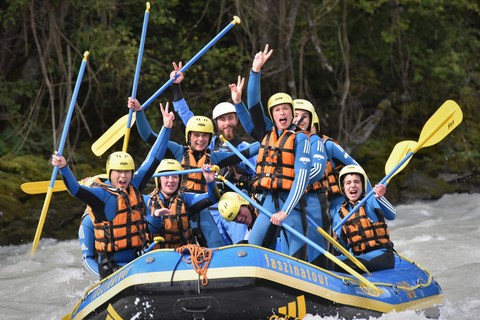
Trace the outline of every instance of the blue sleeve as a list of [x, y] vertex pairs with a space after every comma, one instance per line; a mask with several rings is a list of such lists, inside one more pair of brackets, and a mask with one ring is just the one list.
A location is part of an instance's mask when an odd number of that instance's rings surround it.
[[177, 112], [185, 126], [187, 125], [189, 119], [195, 115], [190, 111], [190, 110], [188, 105], [185, 100], [186, 99], [182, 99], [178, 101], [173, 101], [174, 111]]
[[386, 219], [390, 220], [394, 220], [396, 217], [396, 211], [393, 205], [383, 196], [376, 200], [374, 196], [372, 196], [376, 201], [378, 205], [378, 208], [381, 209]]
[[312, 165], [309, 180], [309, 184], [319, 181], [323, 176], [326, 166], [327, 161], [327, 157], [323, 141], [318, 135], [312, 135], [310, 138], [311, 145]]
[[253, 123], [248, 110], [243, 101], [239, 104], [234, 104], [239, 120], [242, 125], [247, 133], [248, 133], [250, 136], [253, 131], [254, 127], [253, 128]]
[[167, 148], [173, 155], [174, 159], [181, 163], [182, 163], [183, 157], [184, 157], [185, 147], [176, 143], [177, 142], [169, 141], [167, 147]]
[[215, 181], [209, 182], [207, 184], [208, 193], [182, 193], [182, 197], [190, 208], [194, 207], [198, 202], [203, 201], [207, 199], [213, 204], [218, 202], [218, 200], [215, 196], [216, 192], [215, 191], [217, 187], [216, 186], [216, 181], [214, 180]]
[[249, 109], [256, 105], [261, 104], [261, 86], [260, 81], [261, 75], [261, 71], [258, 73], [256, 73], [251, 70], [250, 71], [250, 75], [247, 88], [247, 102]]
[[103, 209], [104, 203], [103, 199], [106, 191], [100, 188], [92, 188], [79, 184], [77, 180], [71, 171], [68, 165], [60, 169], [60, 173], [62, 174], [62, 178], [64, 182], [67, 189], [71, 195], [79, 199], [94, 209], [101, 208]]
[[311, 158], [311, 144], [308, 136], [303, 133], [298, 133], [295, 139], [294, 151], [295, 161], [294, 165], [295, 177], [292, 187], [282, 208], [285, 213], [290, 214], [301, 198], [304, 194], [309, 180], [310, 171], [312, 163]]
[[136, 116], [137, 128], [139, 133], [143, 140], [152, 145], [157, 137], [157, 135], [153, 130], [150, 125], [146, 117], [144, 110], [140, 110], [142, 111], [136, 111]]
[[78, 232], [80, 244], [81, 244], [82, 258], [82, 262], [87, 270], [98, 278], [100, 278], [98, 270], [98, 263], [95, 259], [95, 243], [94, 228], [93, 223], [90, 216], [85, 216], [83, 219]]
[[266, 133], [273, 128], [273, 123], [271, 119], [265, 115], [265, 111], [261, 102], [260, 85], [260, 78], [261, 72], [257, 73], [252, 72], [251, 70], [248, 84], [247, 95], [247, 102], [251, 120], [254, 130], [249, 134], [258, 141], [261, 141]]
[[143, 163], [139, 168], [132, 179], [131, 184], [139, 190], [143, 190], [154, 173], [160, 162], [164, 157], [165, 152], [167, 148], [171, 130], [170, 128], [162, 127], [161, 131]]

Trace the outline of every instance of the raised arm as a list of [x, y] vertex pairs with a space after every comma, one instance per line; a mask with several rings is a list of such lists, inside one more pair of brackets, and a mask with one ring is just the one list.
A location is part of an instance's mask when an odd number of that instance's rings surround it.
[[[185, 127], [187, 124], [189, 119], [195, 115], [190, 111], [189, 107], [184, 98], [183, 93], [181, 87], [181, 83], [184, 79], [184, 75], [180, 71], [182, 67], [182, 62], [179, 62], [178, 66], [174, 61], [173, 64], [174, 69], [171, 73], [169, 78], [174, 79], [174, 81], [171, 86], [173, 95], [173, 101], [174, 111], [177, 112]], [[178, 75], [176, 79], [174, 78]]]
[[139, 102], [137, 99], [132, 99], [130, 96], [127, 105], [129, 109], [133, 109], [136, 113], [137, 128], [139, 133], [143, 140], [152, 145], [154, 144], [158, 135], [154, 132], [149, 123], [146, 117], [146, 115]]
[[141, 191], [144, 188], [154, 173], [160, 162], [164, 158], [165, 152], [167, 148], [171, 130], [175, 117], [173, 113], [168, 111], [169, 104], [167, 103], [165, 109], [161, 103], [160, 105], [160, 109], [162, 113], [164, 125], [161, 130], [154, 144], [148, 154], [146, 158], [140, 167], [135, 174], [132, 180], [131, 184]]

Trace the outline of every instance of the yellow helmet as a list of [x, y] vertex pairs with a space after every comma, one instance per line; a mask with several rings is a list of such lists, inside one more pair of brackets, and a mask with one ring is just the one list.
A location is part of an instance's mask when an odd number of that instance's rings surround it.
[[220, 199], [218, 204], [218, 208], [219, 212], [223, 218], [229, 222], [233, 221], [237, 216], [242, 205], [249, 205], [248, 201], [238, 194], [234, 192], [225, 192]]
[[[179, 171], [183, 170], [182, 166], [181, 165], [177, 160], [171, 159], [163, 159], [160, 163], [155, 172], [156, 173], [171, 171]], [[154, 180], [155, 180], [156, 187], [159, 188], [159, 178], [155, 176]], [[179, 177], [180, 176], [179, 186], [181, 185], [183, 176], [180, 173]]]
[[120, 152], [115, 152], [110, 155], [107, 160], [106, 165], [106, 170], [108, 179], [110, 179], [110, 174], [111, 170], [132, 170], [132, 176], [135, 170], [135, 166], [134, 161], [131, 155], [125, 152], [119, 151]]
[[186, 141], [187, 145], [189, 141], [189, 133], [193, 131], [198, 132], [208, 133], [211, 134], [209, 142], [209, 145], [211, 141], [214, 133], [214, 128], [213, 123], [208, 117], [202, 116], [192, 116], [187, 123], [185, 131]]
[[285, 93], [276, 93], [269, 98], [268, 103], [268, 111], [271, 119], [273, 120], [271, 109], [275, 106], [282, 104], [290, 104], [292, 108], [292, 114], [294, 117], [295, 111], [295, 107], [292, 99], [291, 96]]
[[359, 174], [362, 180], [363, 188], [364, 193], [366, 193], [367, 186], [366, 184], [367, 180], [367, 176], [364, 170], [358, 165], [347, 165], [340, 171], [339, 176], [339, 183], [340, 189], [343, 193], [343, 181], [346, 175], [349, 174]]
[[321, 129], [320, 125], [319, 118], [316, 112], [315, 112], [313, 116], [313, 119], [312, 124], [315, 128], [316, 126], [317, 134], [320, 133], [320, 127]]
[[306, 100], [302, 99], [294, 99], [293, 102], [295, 109], [296, 110], [302, 110], [306, 111], [310, 113], [310, 119], [307, 131], [310, 131], [313, 122], [314, 114], [316, 114], [315, 109], [312, 103]]

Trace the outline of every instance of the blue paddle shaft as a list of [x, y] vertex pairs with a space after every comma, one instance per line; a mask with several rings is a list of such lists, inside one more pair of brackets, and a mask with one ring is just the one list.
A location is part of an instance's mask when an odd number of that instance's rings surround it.
[[[245, 199], [251, 204], [270, 218], [274, 215], [271, 213], [252, 199], [242, 191], [229, 181], [225, 179], [222, 179], [226, 184], [229, 187]], [[282, 226], [293, 234], [307, 243], [320, 252], [324, 254], [326, 253], [326, 250], [321, 247], [317, 244], [300, 233], [296, 230], [291, 227], [290, 225], [282, 223]]]
[[[142, 31], [141, 39], [137, 61], [136, 69], [133, 86], [132, 91], [132, 96], [131, 94], [132, 99], [135, 99], [138, 85], [138, 81], [141, 68], [141, 64], [143, 55], [145, 39], [146, 35], [147, 28], [149, 15], [148, 9], [145, 13]], [[127, 124], [127, 128], [130, 129], [131, 127], [132, 118], [133, 114], [133, 110], [131, 109], [130, 108], [129, 115]]]
[[[163, 176], [178, 175], [194, 173], [201, 173], [203, 169], [199, 168], [197, 169], [192, 169], [177, 171], [170, 171], [157, 173], [151, 176], [154, 178]], [[206, 170], [207, 172], [211, 171], [208, 167]]]
[[[373, 194], [374, 196], [374, 191], [373, 189], [346, 215], [333, 229], [333, 231], [338, 234], [338, 231], [342, 226], [354, 213], [360, 209]], [[380, 185], [386, 185], [386, 181], [411, 157], [415, 154], [411, 151], [410, 151], [382, 180], [377, 184]]]
[[[232, 22], [228, 25], [218, 34], [199, 52], [178, 71], [180, 72], [184, 72], [214, 44], [226, 33], [236, 24]], [[144, 103], [141, 108], [144, 109], [156, 99], [166, 88], [172, 84], [174, 80], [178, 77], [178, 73], [175, 78], [171, 78], [146, 101]]]
[[243, 160], [245, 164], [246, 164], [254, 171], [256, 171], [256, 169], [254, 165], [236, 148], [231, 144], [228, 140], [222, 139], [227, 146], [239, 157]]
[[[62, 155], [66, 139], [74, 108], [79, 90], [82, 80], [85, 68], [87, 62], [86, 57], [89, 53], [86, 53], [81, 65], [74, 90], [69, 107], [68, 113], [65, 122], [63, 130], [61, 139], [57, 150], [58, 152], [58, 156]], [[59, 168], [55, 166], [52, 174], [49, 187], [53, 189], [55, 182]]]

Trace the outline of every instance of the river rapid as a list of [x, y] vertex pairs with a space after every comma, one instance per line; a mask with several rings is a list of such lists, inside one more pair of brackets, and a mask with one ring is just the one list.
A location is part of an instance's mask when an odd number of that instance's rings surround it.
[[[397, 219], [388, 223], [396, 251], [411, 259], [431, 272], [442, 287], [447, 302], [441, 309], [440, 320], [461, 320], [480, 319], [480, 240], [480, 196], [476, 194], [456, 194], [444, 196], [438, 201], [420, 202], [397, 206]], [[98, 281], [82, 267], [80, 246], [78, 240], [66, 241], [57, 241], [53, 239], [41, 239], [34, 257], [30, 257], [31, 245], [12, 246], [0, 247], [0, 319], [6, 320], [17, 319], [54, 320], [61, 319], [70, 312], [83, 295], [86, 289]], [[424, 315], [413, 312], [390, 313], [378, 318], [384, 320], [415, 320], [426, 319]], [[339, 318], [307, 315], [304, 320], [336, 320]]]

